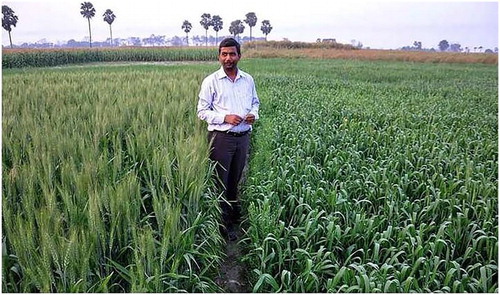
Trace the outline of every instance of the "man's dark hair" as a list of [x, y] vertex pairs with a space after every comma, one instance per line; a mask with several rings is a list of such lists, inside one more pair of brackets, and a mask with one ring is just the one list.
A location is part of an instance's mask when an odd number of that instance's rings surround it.
[[219, 46], [219, 55], [221, 51], [222, 46], [223, 47], [236, 47], [238, 55], [241, 55], [240, 44], [233, 38], [227, 38], [223, 40], [222, 40]]

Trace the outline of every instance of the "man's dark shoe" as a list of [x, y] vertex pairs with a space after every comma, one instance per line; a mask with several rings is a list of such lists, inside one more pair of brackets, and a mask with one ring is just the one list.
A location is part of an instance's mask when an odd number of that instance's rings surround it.
[[238, 227], [237, 225], [233, 223], [229, 223], [226, 227], [226, 236], [229, 241], [236, 241], [238, 238]]
[[236, 241], [238, 238], [238, 236], [236, 232], [232, 231], [228, 233], [228, 240], [232, 242]]
[[221, 225], [220, 224], [219, 229], [223, 237], [229, 241], [235, 241], [238, 239], [238, 235], [236, 227], [231, 223], [227, 224]]
[[239, 223], [241, 216], [241, 204], [240, 206], [239, 202], [234, 202], [231, 207], [230, 216], [231, 219], [233, 223]]

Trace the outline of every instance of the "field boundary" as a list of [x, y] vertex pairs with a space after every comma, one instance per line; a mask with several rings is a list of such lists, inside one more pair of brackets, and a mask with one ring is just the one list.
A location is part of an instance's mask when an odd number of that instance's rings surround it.
[[358, 60], [381, 61], [399, 61], [408, 62], [431, 63], [473, 63], [498, 65], [498, 55], [485, 53], [462, 53], [440, 52], [425, 52], [409, 51], [387, 50], [374, 50], [370, 49], [356, 50], [342, 50], [318, 48], [296, 49], [257, 48], [248, 50], [244, 53], [247, 57], [270, 58], [304, 58], [327, 59], [341, 59]]
[[[2, 68], [46, 67], [73, 64], [104, 62], [151, 62], [155, 63], [172, 62], [200, 62], [217, 61], [217, 47], [192, 48], [175, 47], [162, 47], [130, 48], [125, 48], [85, 49], [4, 49], [2, 55]], [[287, 58], [296, 59], [301, 58], [330, 59], [366, 60], [373, 61], [394, 61], [428, 63], [472, 63], [498, 65], [498, 55], [486, 53], [466, 53], [432, 52], [403, 51], [393, 50], [375, 50], [367, 49], [355, 50], [331, 48], [298, 48], [255, 46], [244, 46], [242, 51], [245, 58]]]

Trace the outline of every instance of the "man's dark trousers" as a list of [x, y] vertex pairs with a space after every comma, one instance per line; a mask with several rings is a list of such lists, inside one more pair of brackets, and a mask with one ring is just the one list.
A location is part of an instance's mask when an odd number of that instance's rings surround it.
[[249, 147], [250, 137], [250, 133], [246, 132], [244, 135], [225, 132], [221, 131], [211, 131], [209, 134], [209, 139], [211, 142], [210, 159], [216, 162], [216, 181], [219, 192], [225, 191], [225, 197], [229, 204], [224, 201], [220, 202], [222, 213], [222, 218], [225, 225], [237, 223], [240, 216], [238, 200], [238, 185], [242, 175], [243, 169], [246, 163], [246, 159]]

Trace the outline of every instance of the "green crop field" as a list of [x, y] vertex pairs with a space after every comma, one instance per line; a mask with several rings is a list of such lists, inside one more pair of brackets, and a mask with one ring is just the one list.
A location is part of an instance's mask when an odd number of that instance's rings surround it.
[[260, 121], [255, 133], [253, 156], [245, 193], [248, 215], [248, 253], [245, 258], [253, 273], [254, 291], [315, 292], [496, 292], [498, 288], [498, 204], [497, 87], [498, 79], [496, 67], [475, 65], [458, 65], [344, 61], [276, 61], [252, 65], [250, 71], [256, 71], [263, 103]]
[[[375, 61], [306, 59], [242, 59], [240, 67], [254, 76], [261, 103], [260, 118], [253, 131], [250, 167], [242, 193], [245, 234], [240, 244], [252, 292], [498, 292], [498, 67], [480, 64], [441, 64]], [[206, 125], [195, 117], [197, 96], [202, 78], [218, 68], [217, 62], [178, 64], [99, 64], [45, 68], [3, 69], [2, 82], [2, 225], [3, 239], [2, 292], [223, 292], [214, 281], [224, 257], [224, 242], [218, 231], [218, 201], [210, 176], [213, 167], [207, 159]]]

